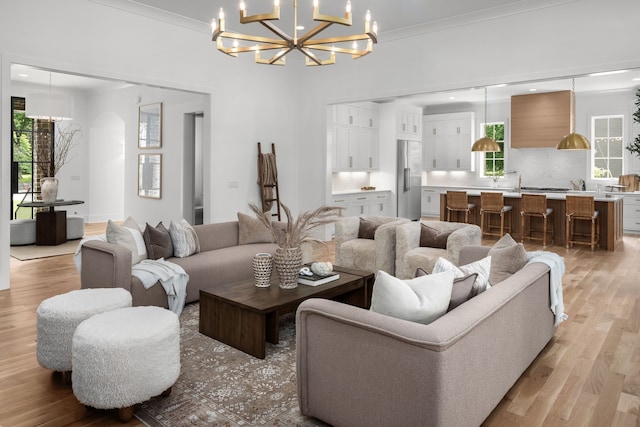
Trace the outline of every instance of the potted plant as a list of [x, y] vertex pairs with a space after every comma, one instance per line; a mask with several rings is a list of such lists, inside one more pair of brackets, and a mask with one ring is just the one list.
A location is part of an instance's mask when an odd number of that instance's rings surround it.
[[302, 265], [302, 251], [301, 246], [306, 242], [321, 242], [313, 236], [315, 230], [322, 226], [335, 222], [343, 208], [327, 206], [323, 206], [313, 211], [304, 212], [294, 219], [289, 208], [285, 204], [280, 204], [288, 221], [280, 226], [275, 226], [271, 220], [269, 212], [265, 212], [253, 203], [250, 207], [257, 217], [270, 231], [278, 246], [274, 256], [274, 262], [279, 278], [281, 288], [290, 289], [297, 287], [297, 281], [299, 270]]
[[[640, 157], [640, 134], [638, 134], [633, 142], [632, 142], [625, 147], [630, 152], [634, 154], [638, 157]], [[640, 124], [640, 89], [637, 89], [636, 94], [636, 98], [635, 105], [637, 109], [633, 114], [633, 121], [638, 124]]]

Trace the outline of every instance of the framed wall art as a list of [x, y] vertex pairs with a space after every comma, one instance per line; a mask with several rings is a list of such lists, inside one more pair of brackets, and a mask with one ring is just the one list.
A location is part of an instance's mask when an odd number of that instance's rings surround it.
[[161, 199], [162, 173], [162, 154], [138, 154], [138, 195], [142, 197]]
[[162, 145], [162, 103], [155, 103], [139, 106], [139, 121], [138, 144], [138, 148], [160, 148]]

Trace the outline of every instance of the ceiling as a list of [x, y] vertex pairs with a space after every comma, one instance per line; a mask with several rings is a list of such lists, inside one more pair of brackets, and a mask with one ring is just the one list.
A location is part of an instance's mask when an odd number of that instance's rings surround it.
[[[573, 0], [483, 0], [463, 1], [441, 0], [352, 0], [354, 26], [343, 30], [359, 31], [357, 21], [363, 19], [365, 7], [371, 11], [372, 19], [378, 22], [380, 38], [404, 31], [415, 30], [445, 22], [451, 25], [515, 13], [521, 11], [544, 7]], [[151, 8], [208, 24], [216, 16], [220, 7], [224, 8], [228, 20], [227, 27], [239, 26], [235, 13], [238, 9], [239, 0], [190, 0], [186, 1], [164, 0], [124, 0], [143, 8]], [[77, 75], [55, 73], [27, 66], [13, 65], [11, 80], [48, 86], [51, 78], [51, 86], [88, 90], [107, 90], [127, 86], [125, 82], [110, 81]], [[640, 70], [630, 70], [624, 73], [602, 76], [575, 76], [575, 92], [609, 91], [640, 87]], [[474, 103], [484, 101], [484, 88], [465, 88], [459, 91], [423, 94], [401, 98], [405, 101], [422, 107], [455, 103]], [[513, 95], [532, 93], [533, 89], [540, 92], [572, 89], [572, 82], [569, 77], [558, 80], [541, 81], [488, 88], [488, 100], [508, 99]], [[322, 14], [340, 15], [344, 13], [345, 0], [320, 0], [320, 10]], [[298, 21], [309, 29], [313, 25], [310, 19], [312, 0], [298, 0]], [[249, 15], [270, 12], [271, 0], [245, 0]], [[281, 0], [281, 22], [292, 22], [293, 0]], [[332, 27], [329, 31], [335, 36], [339, 33]], [[250, 32], [259, 36], [260, 31], [253, 31]], [[284, 31], [289, 30], [283, 25]]]

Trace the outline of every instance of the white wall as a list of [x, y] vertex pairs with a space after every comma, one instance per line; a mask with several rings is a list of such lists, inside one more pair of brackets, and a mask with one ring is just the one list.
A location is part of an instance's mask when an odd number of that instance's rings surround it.
[[[326, 161], [326, 104], [515, 81], [562, 76], [615, 68], [638, 67], [637, 43], [640, 33], [635, 17], [640, 16], [640, 3], [635, 0], [583, 0], [567, 2], [559, 6], [429, 32], [420, 36], [385, 40], [383, 31], [373, 53], [356, 61], [342, 56], [334, 66], [302, 69], [299, 61], [292, 60], [285, 68], [254, 65], [250, 58], [233, 59], [216, 51], [210, 40], [208, 26], [145, 17], [125, 9], [136, 5], [128, 1], [112, 0], [112, 7], [93, 1], [6, 0], [0, 3], [1, 104], [0, 125], [5, 129], [11, 85], [8, 74], [11, 62], [193, 91], [211, 95], [211, 109], [205, 113], [205, 140], [211, 140], [210, 152], [205, 153], [205, 201], [210, 215], [204, 222], [233, 219], [238, 210], [246, 210], [246, 202], [258, 200], [256, 160], [256, 142], [276, 142], [282, 198], [295, 211], [316, 207], [325, 202], [329, 182]], [[3, 131], [1, 155], [2, 173], [0, 210], [0, 289], [8, 285], [8, 133]], [[592, 25], [574, 33], [558, 30], [577, 17]], [[501, 49], [503, 56], [498, 60], [485, 52], [488, 47]], [[229, 188], [229, 182], [238, 182], [238, 188]]]
[[[640, 67], [640, 59], [635, 41], [640, 37], [640, 28], [635, 21], [640, 14], [640, 2], [633, 0], [616, 0], [605, 2], [597, 0], [579, 0], [527, 12], [472, 23], [468, 25], [440, 29], [417, 36], [386, 41], [382, 33], [373, 53], [356, 61], [341, 57], [336, 65], [322, 68], [322, 74], [310, 73], [300, 74], [310, 106], [304, 112], [311, 117], [324, 117], [324, 104], [391, 98], [404, 95], [483, 86], [494, 84], [561, 77], [607, 70]], [[568, 177], [556, 177], [555, 180], [585, 176], [586, 153], [570, 153], [559, 155], [552, 149], [555, 161], [553, 165], [556, 170], [566, 170], [567, 165], [580, 165], [567, 173]], [[306, 130], [311, 148], [324, 144], [324, 122], [314, 120]], [[577, 109], [577, 130], [584, 129], [587, 111], [581, 111], [580, 97], [576, 99]], [[573, 32], [561, 30], [578, 16], [585, 24], [584, 29]], [[532, 150], [520, 150], [522, 159], [526, 162]], [[518, 155], [513, 152], [515, 170], [519, 169]], [[381, 140], [382, 147], [395, 141]], [[464, 175], [457, 175], [462, 182], [468, 178]], [[531, 177], [531, 184], [538, 182], [537, 177]], [[313, 205], [313, 199], [304, 201]], [[310, 180], [306, 185], [314, 185]]]

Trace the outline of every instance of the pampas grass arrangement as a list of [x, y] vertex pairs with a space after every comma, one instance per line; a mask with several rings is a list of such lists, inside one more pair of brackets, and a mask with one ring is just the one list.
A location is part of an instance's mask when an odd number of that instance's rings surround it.
[[294, 219], [290, 209], [285, 205], [280, 203], [287, 219], [282, 228], [274, 226], [271, 220], [269, 212], [263, 212], [261, 208], [252, 203], [249, 206], [256, 216], [271, 232], [276, 243], [282, 248], [287, 249], [300, 247], [303, 242], [320, 242], [320, 240], [313, 237], [314, 230], [322, 226], [335, 222], [343, 209], [342, 207], [323, 206], [315, 210], [304, 212]]

